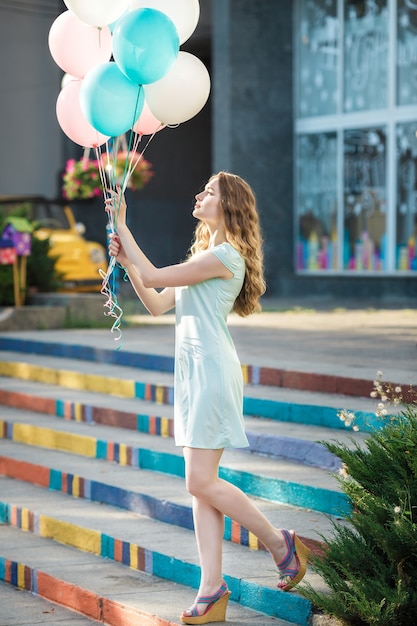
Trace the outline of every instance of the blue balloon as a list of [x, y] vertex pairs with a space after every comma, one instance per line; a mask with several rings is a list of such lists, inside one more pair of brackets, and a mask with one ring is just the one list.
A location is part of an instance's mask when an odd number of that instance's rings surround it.
[[118, 136], [128, 131], [137, 121], [143, 108], [145, 96], [143, 88], [129, 80], [120, 70], [114, 61], [95, 66], [88, 72], [82, 82], [80, 90], [80, 105], [86, 119], [97, 131], [108, 136]]
[[157, 81], [167, 73], [177, 57], [180, 43], [177, 30], [171, 19], [165, 14], [160, 11], [148, 8], [142, 8], [127, 13], [118, 20], [113, 33], [113, 57], [122, 72], [133, 82], [139, 84], [148, 84]]

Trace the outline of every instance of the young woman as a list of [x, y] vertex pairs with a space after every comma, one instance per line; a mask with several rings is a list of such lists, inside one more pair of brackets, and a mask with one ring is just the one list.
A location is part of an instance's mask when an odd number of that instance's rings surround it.
[[277, 566], [279, 574], [278, 588], [287, 592], [304, 577], [309, 550], [292, 531], [276, 529], [243, 492], [217, 475], [224, 447], [240, 448], [248, 445], [243, 420], [243, 386], [241, 366], [226, 324], [227, 316], [232, 310], [244, 317], [259, 309], [258, 299], [264, 292], [262, 243], [255, 197], [249, 185], [241, 177], [220, 171], [211, 177], [202, 192], [197, 194], [193, 214], [198, 221], [189, 257], [184, 263], [160, 268], [155, 267], [136, 243], [126, 224], [126, 203], [120, 192], [106, 202], [106, 210], [117, 210], [117, 232], [111, 239], [108, 250], [124, 268], [137, 295], [152, 315], [159, 315], [176, 307], [176, 331], [174, 405], [175, 444], [183, 448], [186, 471], [186, 486], [193, 499], [193, 517], [201, 570], [201, 579], [198, 594], [193, 605], [180, 615], [183, 624], [201, 624], [225, 620], [226, 608], [230, 593], [222, 577], [222, 541], [224, 529], [224, 515], [228, 516], [256, 535], [269, 550]]

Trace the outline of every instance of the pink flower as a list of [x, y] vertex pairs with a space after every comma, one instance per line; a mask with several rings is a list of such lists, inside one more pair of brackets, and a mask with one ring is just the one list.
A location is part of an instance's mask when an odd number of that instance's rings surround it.
[[66, 167], [66, 171], [70, 173], [72, 173], [75, 169], [75, 159], [69, 159], [67, 162]]

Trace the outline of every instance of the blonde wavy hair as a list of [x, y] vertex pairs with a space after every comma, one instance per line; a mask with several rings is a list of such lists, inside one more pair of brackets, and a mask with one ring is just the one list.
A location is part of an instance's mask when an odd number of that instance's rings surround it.
[[[233, 309], [238, 315], [244, 317], [261, 310], [259, 299], [265, 292], [266, 288], [263, 272], [263, 244], [255, 196], [249, 184], [239, 176], [222, 171], [211, 176], [209, 182], [215, 178], [218, 179], [221, 198], [220, 202], [224, 217], [227, 240], [238, 251], [245, 261], [245, 276], [241, 291], [235, 301]], [[204, 222], [199, 222], [195, 230], [193, 243], [190, 249], [190, 256], [209, 248], [210, 232]]]

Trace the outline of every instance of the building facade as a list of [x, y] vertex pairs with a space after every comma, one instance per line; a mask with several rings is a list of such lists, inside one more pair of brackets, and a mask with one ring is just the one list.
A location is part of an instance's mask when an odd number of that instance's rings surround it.
[[214, 76], [216, 83], [213, 120], [214, 160], [246, 176], [256, 189], [266, 235], [267, 276], [270, 291], [275, 295], [305, 295], [376, 299], [386, 301], [416, 295], [417, 254], [416, 250], [417, 102], [417, 3], [413, 0], [293, 0], [291, 12], [287, 1], [275, 1], [218, 0], [213, 7]]
[[[417, 0], [200, 0], [202, 19], [195, 33], [181, 48], [197, 55], [209, 69], [212, 85], [209, 101], [196, 117], [174, 129], [165, 129], [157, 135], [147, 150], [147, 158], [154, 164], [155, 176], [144, 190], [129, 197], [131, 226], [153, 260], [159, 265], [184, 259], [195, 226], [191, 213], [194, 196], [212, 172], [224, 169], [244, 176], [255, 189], [263, 227], [268, 293], [273, 296], [307, 296], [367, 299], [386, 301], [416, 296], [417, 65]], [[67, 140], [57, 124], [55, 109], [62, 73], [54, 63], [48, 49], [48, 31], [55, 17], [67, 8], [62, 0], [16, 1], [0, 3], [0, 27], [1, 39], [0, 72], [3, 82], [0, 94], [0, 126], [4, 143], [0, 158], [0, 194], [42, 193], [50, 197], [59, 194], [59, 176], [68, 157], [81, 157], [82, 148]], [[99, 208], [75, 207], [78, 219], [87, 222], [89, 236], [102, 242], [105, 236], [105, 213]]]

